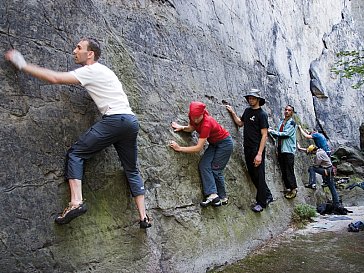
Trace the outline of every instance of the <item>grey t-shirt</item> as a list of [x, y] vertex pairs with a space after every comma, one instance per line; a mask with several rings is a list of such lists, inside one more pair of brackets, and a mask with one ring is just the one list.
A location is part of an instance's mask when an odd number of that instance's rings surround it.
[[332, 163], [329, 157], [326, 152], [322, 149], [319, 148], [316, 153], [316, 155], [314, 159], [314, 165], [316, 166], [320, 166], [324, 168], [327, 168], [332, 166]]

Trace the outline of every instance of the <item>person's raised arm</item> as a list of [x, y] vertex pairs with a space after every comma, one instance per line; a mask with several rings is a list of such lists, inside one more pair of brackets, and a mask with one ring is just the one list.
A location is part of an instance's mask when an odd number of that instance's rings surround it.
[[312, 139], [312, 136], [311, 135], [306, 133], [301, 126], [302, 125], [298, 125], [298, 129], [299, 128], [301, 133], [304, 137], [308, 139]]
[[244, 123], [241, 119], [241, 118], [237, 116], [237, 115], [233, 109], [232, 106], [228, 105], [226, 105], [226, 108], [231, 115], [234, 121], [237, 126], [241, 127], [245, 124]]
[[19, 51], [13, 49], [8, 51], [5, 55], [5, 59], [9, 61], [18, 69], [34, 77], [46, 82], [53, 84], [78, 84], [80, 83], [76, 77], [72, 73], [68, 72], [59, 72], [44, 68], [31, 64], [27, 63], [22, 55]]

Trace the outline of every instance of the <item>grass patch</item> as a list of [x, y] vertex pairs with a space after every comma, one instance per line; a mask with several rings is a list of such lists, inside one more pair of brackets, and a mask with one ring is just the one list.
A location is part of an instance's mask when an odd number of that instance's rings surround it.
[[312, 217], [315, 217], [316, 215], [316, 208], [310, 205], [306, 204], [299, 204], [294, 207], [294, 210], [292, 214], [292, 221], [294, 225], [298, 228], [302, 228], [306, 226], [308, 223], [312, 221]]

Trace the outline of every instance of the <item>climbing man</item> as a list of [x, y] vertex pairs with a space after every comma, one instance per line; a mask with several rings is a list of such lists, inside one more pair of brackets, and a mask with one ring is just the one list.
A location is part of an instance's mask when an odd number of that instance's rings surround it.
[[244, 126], [244, 154], [248, 172], [257, 191], [256, 198], [256, 202], [251, 208], [253, 211], [258, 213], [263, 211], [273, 199], [271, 192], [266, 183], [265, 176], [265, 146], [267, 141], [269, 124], [268, 123], [268, 114], [260, 107], [265, 104], [265, 99], [260, 94], [260, 90], [256, 89], [252, 89], [249, 93], [244, 96], [250, 107], [246, 108], [242, 116], [239, 118], [230, 105], [226, 105], [226, 108], [231, 115], [236, 125], [240, 127]]
[[312, 139], [317, 147], [322, 149], [326, 152], [329, 157], [331, 156], [331, 150], [327, 140], [325, 136], [322, 134], [314, 130], [310, 132], [306, 132], [301, 126], [302, 125], [298, 125], [298, 127], [302, 135], [307, 139]]
[[84, 161], [90, 158], [98, 152], [109, 146], [113, 145], [117, 152], [131, 189], [139, 214], [140, 222], [140, 228], [149, 228], [151, 224], [145, 210], [144, 195], [144, 185], [137, 166], [137, 139], [139, 127], [137, 119], [130, 107], [128, 99], [119, 80], [113, 71], [98, 62], [101, 52], [99, 42], [92, 38], [82, 38], [73, 51], [74, 62], [82, 66], [70, 72], [59, 72], [43, 68], [26, 62], [21, 53], [16, 50], [9, 50], [4, 57], [18, 69], [36, 78], [52, 84], [80, 84], [85, 87], [97, 106], [102, 115], [102, 119], [97, 122], [82, 134], [69, 150], [67, 156], [67, 164], [64, 176], [68, 179], [70, 189], [71, 199], [69, 204], [55, 220], [56, 224], [65, 224], [88, 211], [82, 196], [82, 181], [84, 165]]
[[335, 186], [333, 176], [333, 166], [329, 156], [328, 156], [324, 150], [314, 145], [310, 145], [306, 150], [307, 154], [311, 154], [315, 155], [314, 162], [313, 166], [310, 166], [308, 170], [309, 174], [309, 184], [307, 187], [314, 189], [316, 189], [316, 173], [321, 174], [324, 183], [328, 185], [330, 191], [332, 196], [333, 205], [336, 207], [340, 206], [338, 195]]

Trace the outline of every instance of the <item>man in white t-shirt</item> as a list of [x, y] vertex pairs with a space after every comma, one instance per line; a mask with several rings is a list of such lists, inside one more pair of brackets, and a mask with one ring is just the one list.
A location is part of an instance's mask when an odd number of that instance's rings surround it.
[[20, 52], [11, 49], [4, 55], [7, 60], [14, 64], [16, 68], [39, 79], [54, 84], [80, 84], [85, 87], [97, 106], [102, 115], [102, 119], [89, 128], [73, 145], [67, 153], [67, 164], [65, 175], [69, 182], [71, 197], [70, 205], [54, 221], [59, 224], [66, 224], [75, 218], [85, 213], [87, 209], [82, 197], [82, 182], [84, 161], [103, 149], [111, 145], [115, 147], [129, 183], [131, 191], [137, 206], [140, 218], [140, 228], [149, 228], [151, 224], [145, 210], [144, 196], [145, 192], [144, 185], [137, 166], [137, 138], [139, 127], [138, 121], [131, 109], [126, 95], [123, 90], [121, 83], [113, 71], [98, 62], [101, 52], [99, 44], [94, 38], [83, 38], [77, 45], [73, 52], [75, 63], [83, 66], [73, 71], [67, 72], [58, 72], [27, 63]]

